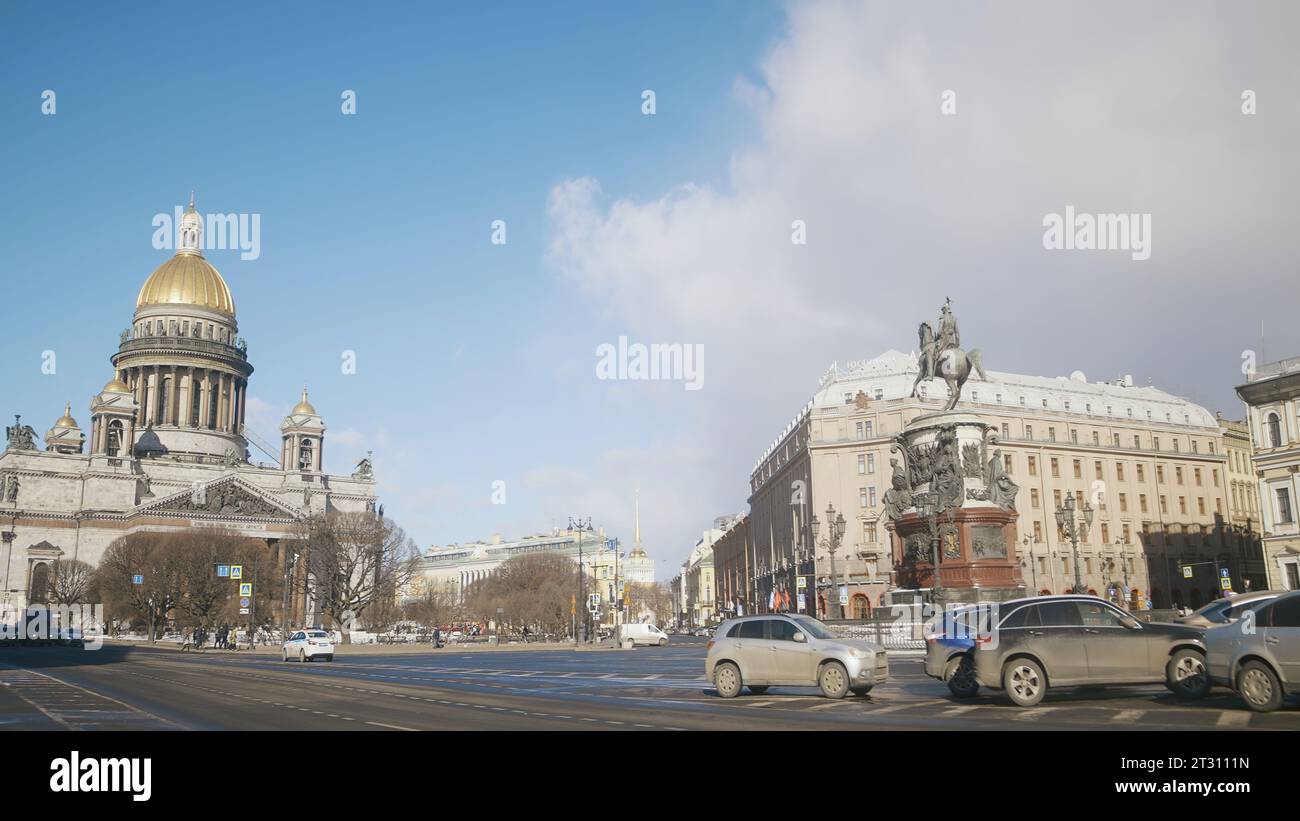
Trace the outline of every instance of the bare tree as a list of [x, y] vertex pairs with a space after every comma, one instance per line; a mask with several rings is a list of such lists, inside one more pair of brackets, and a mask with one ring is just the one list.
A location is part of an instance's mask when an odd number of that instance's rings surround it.
[[320, 612], [328, 616], [338, 625], [345, 643], [350, 643], [350, 633], [363, 612], [380, 601], [393, 601], [415, 572], [419, 554], [413, 541], [392, 521], [369, 512], [317, 514], [301, 523], [301, 537], [309, 546], [307, 553], [307, 572], [300, 581], [304, 590], [314, 601]]
[[673, 608], [671, 593], [666, 584], [656, 582], [652, 583], [628, 583], [627, 588], [630, 601], [629, 618], [639, 619], [646, 614], [650, 615], [656, 625], [665, 625], [671, 620]]
[[82, 604], [89, 603], [89, 596], [94, 578], [94, 568], [84, 561], [72, 559], [59, 559], [51, 564], [48, 591], [48, 597], [51, 604], [59, 605]]
[[166, 534], [142, 532], [121, 537], [108, 546], [96, 574], [96, 583], [115, 613], [132, 613], [146, 623], [150, 642], [158, 638], [168, 613], [180, 601], [184, 585], [183, 562], [175, 550], [168, 549], [171, 538]]
[[452, 594], [432, 588], [428, 588], [417, 598], [407, 602], [403, 608], [407, 618], [429, 627], [437, 627], [454, 620], [457, 608]]
[[474, 615], [485, 620], [497, 618], [497, 608], [503, 609], [503, 619], [507, 624], [520, 627], [527, 626], [533, 631], [547, 633], [564, 633], [570, 625], [570, 608], [577, 586], [577, 564], [571, 559], [555, 552], [512, 557], [497, 568], [491, 575], [477, 583], [470, 591], [469, 608]]

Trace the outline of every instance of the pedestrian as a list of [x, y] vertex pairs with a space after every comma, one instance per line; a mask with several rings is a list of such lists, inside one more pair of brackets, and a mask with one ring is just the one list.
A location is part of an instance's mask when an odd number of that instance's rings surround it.
[[440, 628], [435, 626], [433, 633], [433, 645], [435, 649], [441, 647], [441, 632]]

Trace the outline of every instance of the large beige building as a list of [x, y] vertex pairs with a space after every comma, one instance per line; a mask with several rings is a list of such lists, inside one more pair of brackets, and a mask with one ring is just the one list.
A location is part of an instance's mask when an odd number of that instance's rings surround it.
[[326, 474], [322, 465], [326, 426], [303, 390], [300, 400], [282, 420], [280, 445], [265, 445], [273, 464], [253, 464], [247, 449], [250, 435], [244, 426], [248, 381], [253, 369], [244, 340], [239, 337], [234, 300], [225, 280], [201, 254], [203, 221], [191, 202], [179, 225], [178, 251], [149, 276], [139, 291], [131, 326], [122, 332], [109, 380], [89, 403], [89, 424], [83, 429], [68, 406], [45, 435], [43, 451], [34, 429], [18, 420], [7, 431], [6, 449], [0, 455], [0, 561], [0, 609], [45, 600], [52, 561], [78, 559], [95, 566], [114, 539], [138, 531], [181, 531], [217, 527], [266, 541], [274, 553], [281, 539], [294, 537], [299, 520], [318, 512], [375, 510], [375, 484], [369, 458], [350, 476]]
[[1242, 580], [1250, 590], [1267, 589], [1269, 575], [1262, 544], [1261, 517], [1256, 477], [1252, 460], [1252, 441], [1248, 422], [1228, 420], [1219, 413], [1218, 417], [1226, 456], [1227, 491], [1225, 497], [1228, 513], [1226, 517], [1226, 530], [1229, 552], [1242, 568]]
[[[1093, 526], [1079, 546], [1080, 573], [1090, 590], [1141, 605], [1149, 597], [1158, 608], [1180, 603], [1194, 606], [1216, 595], [1215, 560], [1229, 567], [1239, 591], [1242, 567], [1234, 566], [1225, 535], [1227, 459], [1219, 423], [1206, 409], [1152, 387], [1136, 387], [1128, 377], [1109, 383], [1087, 381], [1080, 372], [1068, 377], [1040, 377], [989, 371], [990, 382], [968, 381], [958, 408], [978, 415], [999, 433], [998, 449], [1007, 471], [1019, 487], [1016, 505], [1020, 570], [1028, 591], [1068, 592], [1074, 580], [1074, 550], [1056, 527], [1054, 512], [1068, 493], [1097, 507]], [[921, 380], [917, 399], [909, 396], [918, 372], [916, 355], [890, 351], [872, 359], [829, 368], [813, 398], [764, 453], [751, 473], [750, 563], [756, 570], [747, 599], [760, 607], [771, 599], [771, 590], [798, 590], [798, 575], [806, 575], [807, 611], [830, 617], [863, 617], [882, 604], [894, 586], [893, 551], [883, 517], [883, 495], [890, 485], [893, 438], [917, 415], [938, 411], [948, 396], [942, 380]], [[832, 561], [827, 536], [827, 506], [846, 519], [844, 534]], [[821, 523], [814, 562], [812, 518]], [[1181, 562], [1192, 567], [1192, 579], [1183, 578]]]
[[1300, 496], [1300, 357], [1263, 365], [1248, 376], [1248, 382], [1235, 390], [1246, 405], [1253, 448], [1253, 465], [1262, 517], [1264, 557], [1270, 588], [1300, 589], [1300, 527], [1297, 523], [1296, 503]]

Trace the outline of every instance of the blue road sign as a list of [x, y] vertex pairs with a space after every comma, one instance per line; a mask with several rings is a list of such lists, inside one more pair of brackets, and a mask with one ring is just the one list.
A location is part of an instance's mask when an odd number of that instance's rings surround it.
[[133, 577], [133, 585], [143, 585], [143, 578], [144, 578], [142, 574], [134, 574]]
[[1229, 568], [1225, 567], [1220, 569], [1219, 575], [1223, 578], [1230, 578], [1230, 572]]
[[240, 607], [245, 608], [249, 607], [249, 598], [245, 597], [240, 599]]
[[230, 565], [220, 564], [217, 567], [217, 573], [218, 577], [230, 577]]

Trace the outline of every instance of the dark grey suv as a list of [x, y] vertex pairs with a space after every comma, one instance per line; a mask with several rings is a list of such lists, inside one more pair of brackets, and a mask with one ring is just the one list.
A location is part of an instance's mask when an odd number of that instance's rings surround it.
[[1088, 685], [1163, 683], [1178, 696], [1198, 699], [1208, 692], [1210, 684], [1206, 668], [1203, 630], [1189, 626], [1141, 622], [1102, 599], [1088, 596], [1051, 596], [1012, 601], [1001, 606], [999, 622], [990, 634], [976, 639], [973, 666], [976, 681], [983, 686], [1004, 690], [1014, 704], [1027, 708], [1041, 702], [1049, 687]]

